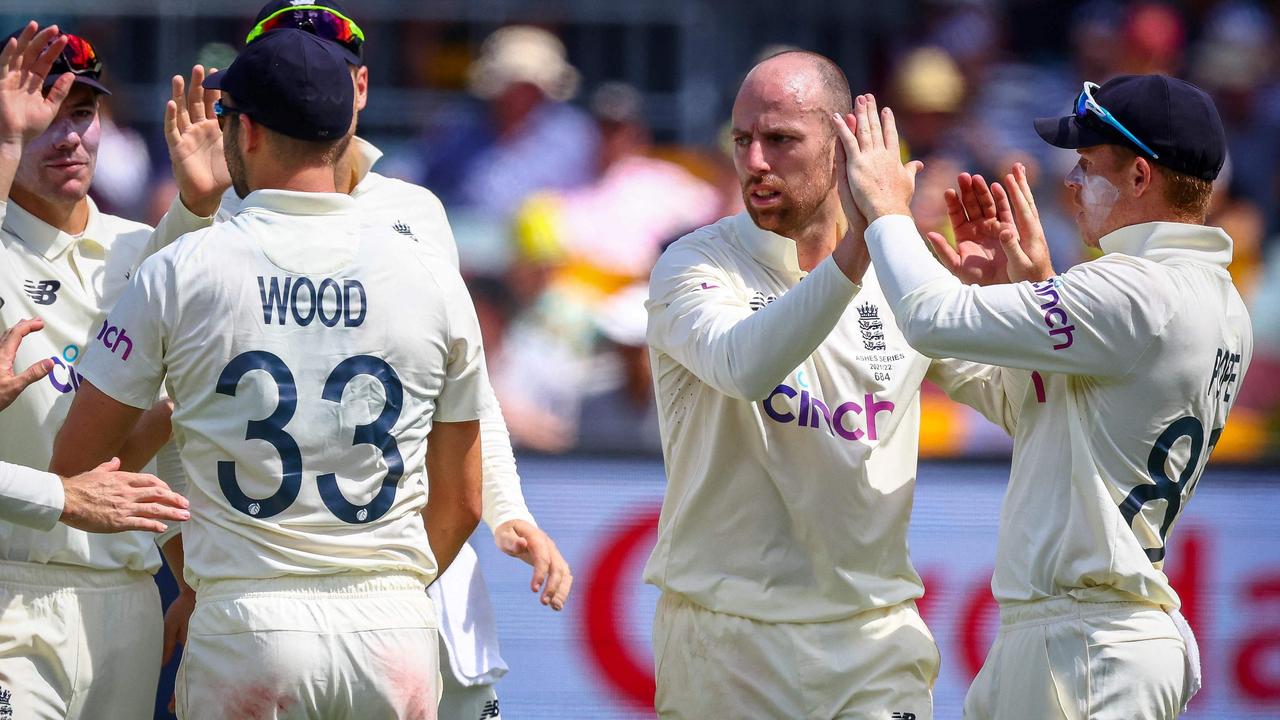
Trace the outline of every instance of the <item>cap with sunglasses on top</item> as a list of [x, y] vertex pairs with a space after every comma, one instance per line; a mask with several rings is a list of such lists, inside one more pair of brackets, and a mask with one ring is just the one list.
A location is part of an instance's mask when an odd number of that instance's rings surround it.
[[338, 3], [325, 0], [310, 3], [287, 0], [273, 0], [262, 7], [255, 19], [254, 26], [244, 40], [247, 46], [274, 30], [289, 28], [302, 30], [339, 45], [345, 52], [347, 63], [358, 66], [363, 64], [363, 47], [365, 39], [363, 31], [345, 12]]
[[[50, 87], [65, 73], [69, 72], [73, 74], [75, 83], [84, 84], [101, 94], [110, 96], [110, 92], [100, 81], [103, 64], [92, 44], [82, 37], [68, 33], [61, 33], [67, 40], [67, 44], [60, 55], [54, 62], [44, 82], [44, 89]], [[7, 43], [9, 39], [18, 38], [25, 28], [11, 33], [3, 42]]]
[[270, 32], [244, 48], [229, 67], [206, 78], [202, 87], [224, 91], [224, 96], [216, 109], [221, 118], [229, 114], [242, 114], [274, 131], [298, 139], [312, 141], [337, 140], [350, 130], [354, 112], [354, 89], [345, 55], [336, 45], [304, 31], [293, 29], [281, 29]]
[[1203, 90], [1185, 81], [1161, 75], [1124, 75], [1100, 85], [1087, 81], [1076, 99], [1072, 116], [1036, 119], [1035, 130], [1046, 142], [1058, 147], [1072, 149], [1104, 144], [1122, 144], [1154, 162], [1178, 172], [1209, 181], [1215, 180], [1224, 163], [1227, 151], [1224, 128], [1213, 101]]

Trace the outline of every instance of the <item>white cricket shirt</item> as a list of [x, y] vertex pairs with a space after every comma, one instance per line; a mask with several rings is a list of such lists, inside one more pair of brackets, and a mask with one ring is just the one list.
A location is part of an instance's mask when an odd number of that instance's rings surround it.
[[[359, 137], [351, 140], [357, 162], [355, 172], [359, 180], [350, 193], [364, 222], [380, 224], [395, 231], [401, 240], [420, 244], [425, 251], [437, 253], [455, 268], [459, 267], [458, 250], [444, 209], [438, 198], [426, 188], [373, 172], [372, 167], [383, 155], [375, 146]], [[486, 374], [482, 390], [487, 398], [480, 417], [483, 461], [483, 520], [493, 529], [510, 520], [519, 519], [537, 525], [523, 498], [509, 435], [497, 400]], [[242, 201], [232, 188], [224, 193], [216, 218], [220, 222], [238, 213]]]
[[[55, 362], [49, 376], [27, 388], [0, 416], [0, 459], [31, 468], [48, 468], [54, 440], [80, 383], [77, 363], [101, 329], [105, 313], [128, 284], [133, 269], [147, 250], [152, 228], [100, 212], [89, 198], [89, 217], [84, 233], [73, 237], [43, 222], [13, 202], [6, 203], [0, 234], [0, 332], [26, 318], [41, 317], [46, 328], [23, 339], [14, 364], [21, 369], [48, 357]], [[0, 561], [54, 563], [102, 569], [158, 570], [161, 560], [148, 533], [91, 534], [56, 523], [62, 508], [59, 498], [56, 515], [41, 528], [21, 527], [0, 517]], [[180, 228], [194, 217], [184, 211], [173, 213], [172, 227]], [[38, 502], [46, 503], [54, 498], [52, 494]], [[54, 491], [61, 498], [61, 487]]]
[[703, 228], [674, 243], [660, 258], [651, 277], [648, 331], [668, 483], [660, 519], [658, 543], [645, 569], [645, 580], [712, 610], [772, 622], [817, 622], [834, 620], [920, 596], [924, 589], [909, 560], [906, 537], [917, 466], [920, 382], [927, 376], [998, 423], [1010, 424], [1003, 383], [1023, 381], [993, 368], [966, 363], [933, 363], [907, 346], [870, 269], [861, 287], [852, 284], [829, 257], [808, 274], [799, 269], [794, 241], [757, 228], [745, 212]]
[[1014, 457], [1001, 517], [993, 593], [1002, 604], [1068, 595], [1083, 600], [1141, 600], [1173, 608], [1180, 604], [1162, 569], [1168, 535], [1193, 492], [1221, 432], [1252, 355], [1252, 330], [1245, 307], [1227, 272], [1233, 242], [1221, 229], [1160, 221], [1121, 228], [1100, 240], [1105, 255], [1044, 282], [965, 287], [933, 260], [908, 216], [885, 216], [872, 224], [865, 236], [882, 283], [909, 341], [922, 352], [1037, 371], [1024, 393], [1008, 400], [1020, 407], [1014, 431]]
[[381, 225], [364, 223], [353, 198], [346, 195], [262, 190], [249, 194], [236, 217], [185, 237], [148, 259], [106, 321], [107, 330], [81, 360], [81, 373], [109, 396], [129, 405], [143, 406], [165, 378], [175, 404], [173, 422], [189, 483], [192, 519], [183, 527], [187, 580], [197, 588], [200, 581], [346, 572], [414, 572], [429, 582], [437, 574], [420, 513], [426, 502], [425, 465], [426, 439], [433, 421], [458, 422], [477, 419], [482, 400], [478, 387], [484, 368], [475, 313], [457, 270]]

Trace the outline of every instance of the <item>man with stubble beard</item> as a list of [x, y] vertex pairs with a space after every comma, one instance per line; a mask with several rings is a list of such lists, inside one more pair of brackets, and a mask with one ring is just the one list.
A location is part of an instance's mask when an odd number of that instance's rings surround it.
[[911, 350], [894, 323], [860, 240], [865, 227], [849, 225], [843, 214], [835, 169], [844, 165], [829, 116], [852, 108], [846, 76], [827, 57], [793, 50], [766, 59], [748, 73], [733, 107], [734, 159], [747, 211], [691, 233], [668, 248], [651, 275], [648, 330], [668, 482], [656, 547], [645, 570], [645, 579], [663, 590], [654, 625], [658, 714], [665, 718], [740, 717], [760, 718], [932, 717], [931, 689], [938, 671], [938, 651], [914, 604], [923, 586], [908, 558], [906, 536], [917, 464], [920, 384], [927, 377], [1003, 426], [1009, 424], [1001, 371], [988, 366], [928, 359]]

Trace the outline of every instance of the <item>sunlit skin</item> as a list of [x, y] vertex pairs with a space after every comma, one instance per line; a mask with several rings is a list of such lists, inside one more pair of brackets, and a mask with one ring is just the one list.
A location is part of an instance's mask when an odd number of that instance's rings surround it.
[[54, 120], [43, 133], [26, 144], [10, 193], [10, 199], [42, 221], [70, 233], [82, 232], [87, 225], [89, 210], [86, 198], [93, 178], [101, 135], [98, 113], [98, 94], [88, 86], [76, 84], [72, 88]]
[[810, 270], [817, 260], [828, 255], [844, 231], [845, 222], [836, 187], [835, 163], [836, 141], [824, 103], [825, 99], [818, 73], [802, 58], [784, 55], [757, 65], [745, 79], [733, 106], [732, 119], [735, 167], [747, 211], [758, 226], [797, 241], [802, 268]]
[[1164, 176], [1144, 157], [1125, 152], [1115, 145], [1099, 145], [1078, 149], [1078, 168], [1087, 175], [1102, 177], [1119, 190], [1120, 197], [1104, 218], [1090, 218], [1082, 197], [1083, 187], [1069, 178], [1065, 182], [1071, 193], [1075, 214], [1074, 218], [1085, 244], [1090, 247], [1099, 247], [1100, 239], [1119, 228], [1159, 219], [1171, 219], [1172, 212], [1163, 198]]

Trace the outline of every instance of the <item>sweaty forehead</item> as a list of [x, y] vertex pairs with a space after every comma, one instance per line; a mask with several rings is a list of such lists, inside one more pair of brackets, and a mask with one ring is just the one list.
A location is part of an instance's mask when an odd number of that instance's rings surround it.
[[746, 78], [734, 103], [733, 118], [735, 123], [747, 122], [764, 115], [780, 120], [802, 120], [815, 113], [821, 113], [824, 99], [824, 91], [817, 73], [810, 68], [792, 63], [784, 63], [779, 60], [757, 66]]

